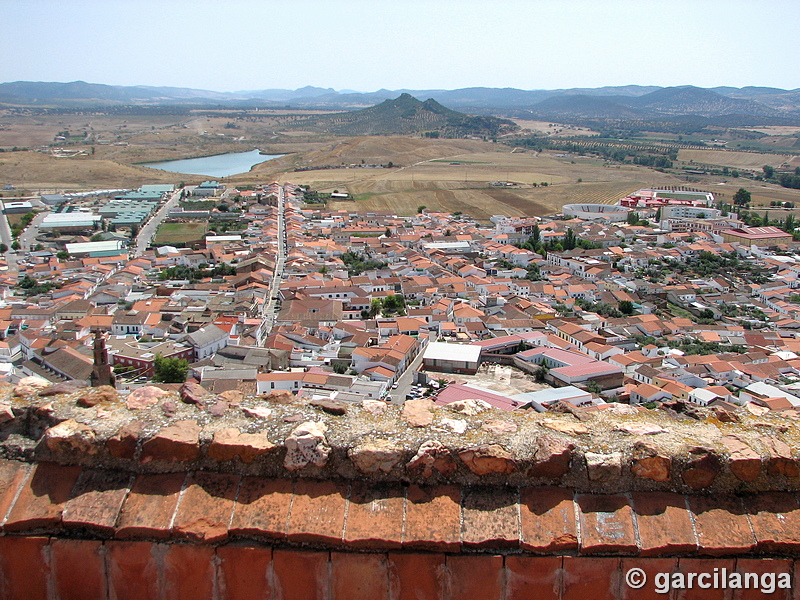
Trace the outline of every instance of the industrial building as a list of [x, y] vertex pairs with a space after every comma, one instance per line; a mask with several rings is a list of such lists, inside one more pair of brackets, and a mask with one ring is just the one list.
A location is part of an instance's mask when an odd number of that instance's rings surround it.
[[438, 342], [430, 342], [427, 347], [423, 356], [423, 364], [426, 369], [451, 373], [463, 373], [474, 374], [477, 370], [480, 363], [481, 348], [478, 346]]

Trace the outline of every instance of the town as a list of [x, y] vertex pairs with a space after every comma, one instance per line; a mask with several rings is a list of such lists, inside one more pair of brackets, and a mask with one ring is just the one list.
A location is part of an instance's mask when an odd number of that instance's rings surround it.
[[668, 402], [684, 408], [708, 406], [725, 415], [738, 405], [755, 414], [796, 410], [800, 403], [800, 267], [791, 218], [771, 209], [760, 227], [748, 227], [738, 212], [747, 199], [726, 205], [709, 192], [690, 188], [642, 189], [612, 204], [565, 204], [561, 213], [545, 217], [509, 217], [497, 214], [484, 224], [461, 212], [441, 213], [419, 206], [415, 216], [327, 209], [325, 197], [347, 197], [346, 192], [321, 193], [308, 187], [276, 182], [239, 189], [213, 180], [194, 185], [142, 184], [138, 190], [100, 190], [74, 194], [45, 194], [22, 201], [5, 201], [1, 231], [6, 251], [0, 279], [0, 372], [10, 384], [32, 375], [54, 384], [65, 381], [99, 386], [95, 343], [100, 338], [113, 374], [107, 381], [124, 393], [150, 384], [195, 382], [211, 393], [267, 394], [284, 391], [308, 400], [353, 403], [379, 399], [397, 404], [427, 396], [442, 405], [471, 398], [503, 411], [557, 410], [564, 406], [597, 410], [619, 402], [650, 408]]

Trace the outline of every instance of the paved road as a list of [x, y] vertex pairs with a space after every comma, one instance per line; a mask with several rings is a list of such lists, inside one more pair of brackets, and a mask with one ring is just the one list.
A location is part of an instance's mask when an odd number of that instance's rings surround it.
[[9, 224], [5, 213], [2, 213], [0, 220], [0, 242], [6, 245], [9, 249], [4, 256], [8, 264], [8, 268], [10, 272], [18, 272], [18, 267], [16, 253], [10, 249], [13, 241]]
[[179, 189], [174, 192], [172, 196], [150, 219], [147, 223], [142, 226], [136, 238], [136, 246], [134, 256], [141, 256], [150, 244], [152, 239], [155, 234], [158, 227], [168, 214], [169, 210], [177, 206], [183, 190]]
[[261, 316], [268, 321], [265, 328], [265, 336], [268, 336], [272, 329], [278, 314], [276, 297], [277, 297], [280, 289], [287, 251], [286, 242], [285, 215], [285, 195], [284, 188], [280, 186], [278, 196], [278, 240], [275, 270], [269, 290], [268, 301]]
[[33, 219], [30, 224], [22, 233], [19, 238], [19, 241], [24, 252], [32, 251], [37, 242], [36, 239], [39, 233], [39, 227], [47, 215], [50, 214], [50, 210], [38, 213]]

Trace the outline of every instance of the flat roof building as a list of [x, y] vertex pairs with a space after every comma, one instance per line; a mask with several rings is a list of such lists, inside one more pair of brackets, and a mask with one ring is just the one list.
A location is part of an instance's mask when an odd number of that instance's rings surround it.
[[423, 356], [423, 365], [428, 369], [445, 372], [468, 373], [475, 373], [479, 367], [481, 347], [477, 346], [437, 342], [430, 342], [427, 347]]
[[73, 213], [51, 213], [46, 216], [40, 226], [40, 229], [49, 229], [70, 231], [91, 230], [98, 230], [101, 219], [99, 215], [83, 212], [75, 212]]
[[749, 227], [723, 230], [719, 233], [725, 242], [735, 242], [749, 246], [755, 245], [760, 246], [774, 246], [778, 244], [785, 244], [793, 241], [793, 236], [776, 227], [770, 226], [768, 227]]

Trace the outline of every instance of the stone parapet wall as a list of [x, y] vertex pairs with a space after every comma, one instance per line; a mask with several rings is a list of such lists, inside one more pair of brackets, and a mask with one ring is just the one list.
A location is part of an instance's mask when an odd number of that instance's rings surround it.
[[408, 401], [403, 408], [372, 400], [358, 406], [334, 401], [304, 402], [285, 392], [246, 398], [232, 391], [216, 397], [196, 385], [145, 387], [124, 397], [110, 388], [81, 389], [65, 384], [38, 391], [25, 384], [0, 389], [0, 450], [7, 458], [103, 468], [136, 473], [179, 472], [201, 470], [269, 477], [432, 484], [529, 486], [556, 485], [582, 492], [617, 493], [652, 490], [696, 493], [783, 491], [800, 489], [800, 468], [794, 448], [800, 447], [796, 413], [753, 415], [740, 411], [712, 410], [682, 405], [663, 410], [647, 410], [618, 404], [594, 411], [566, 409], [565, 413], [505, 412], [484, 407], [480, 401], [468, 401], [440, 408], [427, 399]]
[[[146, 387], [124, 397], [111, 388], [81, 389], [67, 383], [45, 389], [45, 383], [30, 380], [0, 393], [0, 587], [0, 598], [119, 600], [130, 598], [293, 599], [491, 600], [676, 597], [790, 598], [792, 590], [781, 588], [766, 597], [770, 576], [796, 579], [800, 557], [800, 509], [795, 416], [701, 410], [679, 405], [652, 412], [619, 405], [608, 410], [537, 414], [498, 412], [471, 400], [445, 409], [425, 400], [409, 401], [402, 409], [372, 400], [356, 405], [325, 401], [307, 403], [285, 392], [264, 397], [208, 394], [197, 385]], [[656, 578], [679, 582], [697, 573], [764, 576], [747, 589], [703, 588], [656, 593]], [[639, 591], [626, 578], [631, 569], [641, 569], [649, 583]]]

